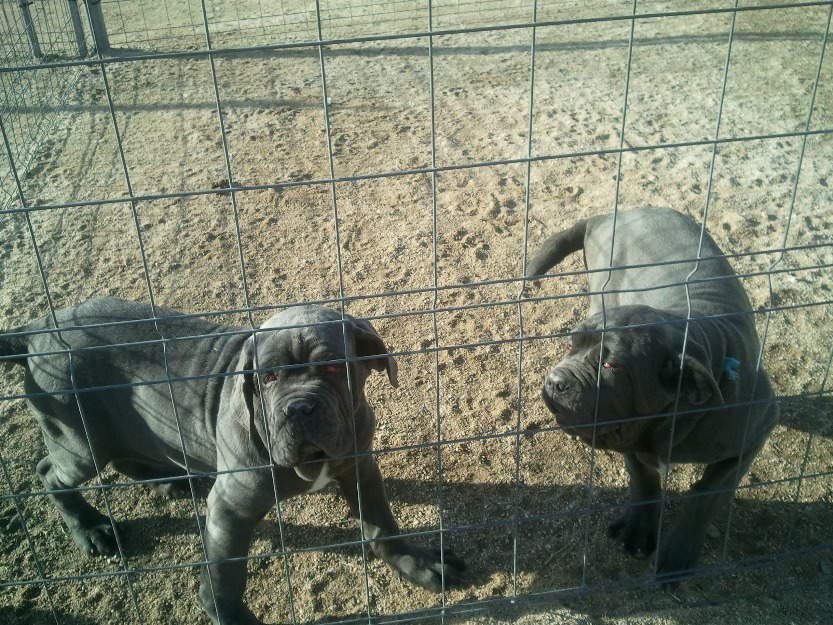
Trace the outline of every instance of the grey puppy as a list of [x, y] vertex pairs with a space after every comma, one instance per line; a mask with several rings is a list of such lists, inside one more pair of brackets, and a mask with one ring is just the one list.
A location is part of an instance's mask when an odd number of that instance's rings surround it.
[[[760, 348], [749, 300], [735, 273], [714, 241], [691, 219], [667, 208], [640, 208], [588, 219], [550, 237], [528, 267], [527, 277], [539, 276], [570, 254], [583, 248], [590, 286], [590, 316], [573, 330], [566, 357], [550, 371], [542, 390], [543, 399], [565, 431], [598, 448], [622, 452], [630, 479], [628, 508], [608, 529], [608, 535], [625, 551], [638, 558], [647, 558], [657, 550], [656, 571], [658, 581], [671, 585], [693, 572], [710, 521], [735, 490], [778, 419], [778, 407], [765, 371], [757, 366]], [[695, 483], [658, 546], [662, 466], [668, 463], [705, 463], [703, 477]]]
[[452, 554], [416, 548], [403, 540], [390, 510], [379, 469], [370, 451], [374, 430], [374, 413], [364, 399], [364, 384], [371, 370], [384, 371], [396, 387], [396, 364], [371, 324], [319, 306], [291, 307], [273, 316], [254, 334], [159, 308], [154, 322], [149, 305], [113, 299], [98, 299], [56, 312], [58, 332], [50, 316], [0, 336], [0, 356], [25, 366], [25, 390], [32, 410], [41, 427], [49, 454], [38, 463], [37, 472], [80, 549], [88, 555], [118, 553], [112, 522], [71, 489], [95, 477], [98, 469], [107, 465], [134, 480], [152, 480], [156, 490], [170, 495], [187, 494], [186, 473], [219, 472], [209, 494], [204, 539], [208, 567], [203, 568], [199, 593], [200, 603], [215, 625], [261, 624], [242, 601], [247, 579], [246, 560], [255, 527], [279, 499], [319, 489], [332, 479], [338, 483], [354, 517], [360, 518], [374, 553], [407, 581], [438, 592], [444, 582], [457, 583], [464, 564]]

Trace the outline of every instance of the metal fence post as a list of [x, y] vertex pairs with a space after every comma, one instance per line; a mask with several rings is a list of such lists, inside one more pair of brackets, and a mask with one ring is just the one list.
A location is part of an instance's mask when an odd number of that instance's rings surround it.
[[107, 53], [110, 49], [109, 39], [103, 15], [100, 4], [102, 0], [87, 0], [87, 4], [90, 22], [93, 33], [93, 38], [96, 50], [102, 54]]
[[24, 27], [29, 43], [32, 54], [35, 59], [40, 59], [42, 55], [37, 36], [35, 31], [29, 6], [32, 2], [32, 0], [20, 0], [19, 5], [23, 20]]
[[67, 0], [72, 24], [77, 44], [79, 57], [84, 58], [87, 56], [88, 52], [85, 39], [78, 7], [77, 0]]

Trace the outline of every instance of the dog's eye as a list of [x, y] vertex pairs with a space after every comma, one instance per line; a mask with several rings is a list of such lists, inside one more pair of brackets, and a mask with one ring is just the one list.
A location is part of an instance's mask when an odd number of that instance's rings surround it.
[[273, 382], [277, 381], [277, 376], [275, 372], [268, 372], [265, 376], [263, 381], [267, 384], [273, 383]]
[[611, 363], [606, 361], [602, 363], [602, 367], [606, 369], [610, 369], [614, 368], [614, 365]]
[[323, 367], [325, 373], [335, 375], [341, 374], [344, 370], [344, 366], [340, 364], [330, 364]]

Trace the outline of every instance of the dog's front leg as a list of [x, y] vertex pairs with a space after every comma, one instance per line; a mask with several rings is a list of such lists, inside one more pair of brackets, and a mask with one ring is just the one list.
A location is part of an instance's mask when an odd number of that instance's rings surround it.
[[202, 606], [214, 625], [262, 625], [262, 621], [256, 618], [242, 600], [247, 581], [247, 558], [254, 530], [274, 502], [258, 497], [251, 501], [246, 500], [246, 493], [255, 493], [258, 489], [251, 489], [238, 474], [226, 474], [219, 476], [209, 496], [204, 542], [208, 564], [202, 570], [200, 581], [199, 597]]
[[660, 508], [661, 486], [659, 473], [651, 464], [640, 459], [637, 454], [625, 454], [624, 459], [629, 478], [629, 498], [625, 512], [616, 520], [608, 526], [607, 533], [616, 543], [619, 548], [638, 559], [647, 559], [656, 550]]
[[391, 511], [385, 491], [382, 476], [374, 459], [370, 456], [364, 456], [358, 459], [358, 481], [354, 465], [335, 477], [350, 508], [353, 517], [361, 521], [364, 535], [370, 542], [373, 553], [384, 561], [403, 579], [427, 589], [438, 592], [442, 590], [443, 584], [450, 585], [458, 582], [465, 567], [463, 560], [446, 551], [422, 549], [411, 545], [399, 536], [399, 529]]
[[657, 579], [666, 585], [675, 586], [682, 579], [692, 573], [697, 561], [708, 527], [721, 507], [731, 500], [741, 477], [745, 474], [758, 451], [757, 447], [741, 456], [707, 465], [700, 480], [694, 484], [681, 505], [673, 525], [663, 537], [657, 560]]

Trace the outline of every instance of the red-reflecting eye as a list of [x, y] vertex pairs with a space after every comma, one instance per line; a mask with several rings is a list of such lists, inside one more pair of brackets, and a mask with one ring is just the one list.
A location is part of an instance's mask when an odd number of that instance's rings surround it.
[[277, 381], [277, 375], [273, 372], [268, 372], [263, 381], [267, 384], [273, 383], [273, 382]]
[[337, 364], [331, 364], [329, 365], [325, 365], [324, 368], [325, 373], [330, 374], [341, 374], [344, 369], [343, 365]]
[[603, 368], [608, 369], [614, 368], [613, 367], [613, 365], [609, 362], [603, 362]]

